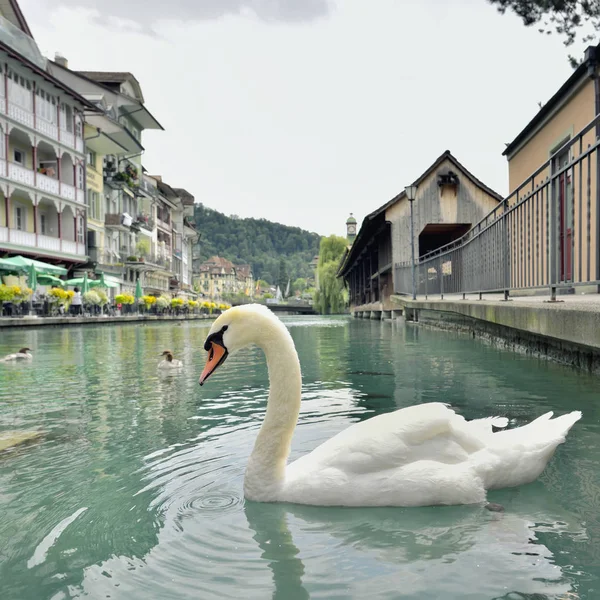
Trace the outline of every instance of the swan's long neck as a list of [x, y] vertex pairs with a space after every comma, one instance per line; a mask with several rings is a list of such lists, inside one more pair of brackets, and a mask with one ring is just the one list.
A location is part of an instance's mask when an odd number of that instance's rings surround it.
[[275, 330], [268, 343], [260, 344], [266, 356], [270, 385], [266, 414], [247, 466], [244, 484], [245, 495], [248, 499], [261, 501], [274, 500], [279, 489], [284, 480], [287, 459], [289, 455], [292, 436], [298, 419], [301, 399], [301, 373], [299, 360], [292, 339], [287, 331], [282, 325], [282, 329]]

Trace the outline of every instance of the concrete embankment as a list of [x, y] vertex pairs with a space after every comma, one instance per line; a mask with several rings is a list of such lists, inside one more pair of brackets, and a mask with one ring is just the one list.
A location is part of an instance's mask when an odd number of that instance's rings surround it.
[[562, 296], [559, 302], [548, 302], [548, 297], [518, 297], [505, 302], [497, 296], [487, 296], [480, 300], [476, 297], [447, 297], [442, 300], [419, 298], [415, 301], [402, 296], [393, 296], [391, 301], [403, 311], [405, 319], [430, 326], [467, 332], [475, 337], [484, 338], [500, 346], [546, 358], [600, 375], [600, 294], [592, 294], [583, 296]]
[[0, 329], [12, 327], [36, 327], [49, 326], [60, 327], [76, 325], [90, 325], [121, 324], [145, 322], [151, 322], [198, 321], [214, 319], [217, 316], [201, 315], [147, 315], [142, 314], [138, 315], [106, 316], [90, 317], [92, 316], [80, 317], [72, 317], [68, 316], [56, 317], [27, 317], [29, 316], [15, 318], [5, 317], [0, 318]]

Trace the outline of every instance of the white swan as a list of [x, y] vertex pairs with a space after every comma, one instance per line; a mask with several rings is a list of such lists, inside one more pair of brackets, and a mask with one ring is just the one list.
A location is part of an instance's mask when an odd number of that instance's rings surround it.
[[167, 369], [178, 369], [182, 367], [182, 361], [173, 358], [173, 353], [169, 350], [165, 350], [160, 356], [166, 357], [158, 363], [158, 368], [162, 370]]
[[552, 411], [522, 427], [494, 433], [491, 426], [503, 428], [509, 423], [503, 416], [467, 421], [441, 402], [421, 404], [374, 417], [349, 427], [291, 464], [286, 465], [293, 433], [298, 419], [301, 397], [301, 376], [299, 360], [290, 333], [280, 320], [265, 306], [253, 304], [231, 308], [220, 315], [213, 324], [203, 347], [210, 353], [199, 381], [201, 385], [229, 355], [251, 344], [259, 346], [265, 352], [269, 373], [270, 389], [265, 417], [247, 465], [244, 482], [244, 495], [249, 500], [317, 505], [358, 506], [415, 506], [449, 504], [471, 504], [486, 501], [486, 490], [523, 485], [534, 480], [539, 476], [574, 423], [582, 417], [578, 410], [551, 420]]
[[18, 352], [11, 354], [7, 355], [0, 360], [0, 362], [8, 362], [30, 360], [33, 358], [31, 353], [31, 349], [24, 347], [26, 348], [21, 348]]

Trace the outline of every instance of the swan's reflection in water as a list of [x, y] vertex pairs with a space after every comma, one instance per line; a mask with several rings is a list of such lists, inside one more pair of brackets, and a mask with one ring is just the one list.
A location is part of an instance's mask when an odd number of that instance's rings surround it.
[[[107, 594], [113, 599], [251, 598], [280, 600], [381, 598], [464, 600], [530, 598], [538, 600], [577, 598], [571, 584], [554, 560], [552, 551], [537, 538], [540, 532], [585, 539], [585, 530], [559, 507], [550, 507], [532, 493], [518, 499], [528, 506], [525, 512], [511, 505], [509, 496], [506, 513], [491, 513], [479, 506], [435, 507], [412, 509], [346, 509], [246, 502], [238, 495], [239, 486], [223, 481], [218, 485], [196, 490], [195, 500], [174, 501], [173, 490], [165, 491], [162, 497], [170, 496], [171, 505], [163, 505], [165, 522], [156, 546], [143, 558], [117, 557], [87, 569], [81, 591], [97, 598]], [[224, 473], [225, 479], [238, 478], [240, 473]]]

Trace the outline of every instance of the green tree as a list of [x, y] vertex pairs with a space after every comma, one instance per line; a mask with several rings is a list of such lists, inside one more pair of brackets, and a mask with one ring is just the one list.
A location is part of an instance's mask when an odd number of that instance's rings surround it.
[[[503, 15], [509, 9], [522, 19], [525, 26], [537, 26], [540, 33], [551, 34], [553, 30], [558, 34], [564, 37], [564, 46], [571, 46], [576, 39], [578, 32], [585, 28], [595, 33], [600, 27], [600, 3], [596, 0], [488, 0], [491, 4], [495, 5]], [[595, 34], [591, 33], [582, 37], [582, 42], [588, 42], [594, 40]], [[578, 62], [571, 55], [569, 59], [573, 66], [577, 66]]]
[[283, 256], [280, 260], [279, 265], [277, 283], [282, 293], [285, 293], [286, 288], [288, 280], [288, 274], [286, 266], [286, 262]]
[[347, 292], [342, 279], [337, 277], [337, 272], [342, 257], [347, 245], [346, 239], [332, 234], [331, 236], [321, 239], [319, 257], [317, 269], [318, 283], [318, 289], [314, 301], [316, 309], [322, 314], [334, 314], [343, 312], [347, 304]]
[[304, 292], [307, 287], [307, 280], [304, 278], [298, 278], [292, 283], [292, 288], [294, 292], [300, 292], [300, 293]]

